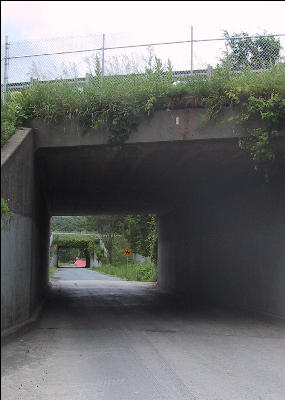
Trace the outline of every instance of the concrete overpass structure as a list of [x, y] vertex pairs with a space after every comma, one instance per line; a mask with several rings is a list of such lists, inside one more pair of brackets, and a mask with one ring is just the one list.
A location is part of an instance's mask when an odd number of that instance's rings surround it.
[[285, 140], [283, 136], [275, 143], [277, 152], [270, 183], [265, 183], [261, 175], [255, 173], [247, 154], [238, 148], [237, 138], [241, 133], [228, 123], [221, 120], [203, 127], [200, 122], [205, 110], [199, 109], [157, 111], [152, 118], [143, 122], [117, 155], [106, 145], [107, 131], [83, 131], [75, 122], [51, 128], [38, 121], [33, 122], [31, 128], [20, 131], [12, 137], [2, 152], [2, 197], [7, 198], [14, 215], [11, 219], [9, 229], [2, 232], [2, 329], [5, 334], [32, 318], [44, 298], [48, 283], [49, 223], [51, 215], [78, 215], [132, 213], [156, 213], [159, 217], [159, 269], [158, 284], [163, 290], [183, 295], [192, 301], [215, 304], [285, 318]]

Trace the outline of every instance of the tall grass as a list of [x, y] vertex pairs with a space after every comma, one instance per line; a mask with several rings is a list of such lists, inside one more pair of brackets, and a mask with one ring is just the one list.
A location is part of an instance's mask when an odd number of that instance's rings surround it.
[[131, 281], [136, 281], [153, 282], [157, 280], [157, 270], [154, 264], [150, 263], [139, 264], [134, 262], [130, 260], [127, 267], [127, 262], [119, 262], [111, 264], [106, 264], [101, 267], [93, 268], [93, 270], [109, 275]]
[[175, 78], [170, 66], [167, 70], [162, 68], [160, 61], [156, 58], [156, 65], [142, 74], [131, 74], [127, 76], [92, 76], [89, 81], [81, 86], [76, 82], [71, 84], [61, 80], [51, 83], [36, 82], [32, 87], [23, 89], [21, 93], [11, 95], [3, 109], [2, 124], [3, 139], [1, 145], [6, 142], [16, 128], [26, 120], [40, 119], [52, 124], [70, 120], [78, 120], [83, 127], [108, 130], [110, 143], [114, 145], [124, 142], [143, 118], [148, 117], [157, 110], [193, 107], [205, 107], [208, 111], [209, 118], [215, 118], [224, 107], [246, 104], [250, 96], [269, 98], [273, 94], [277, 94], [284, 99], [285, 95], [285, 64], [274, 65], [270, 70], [257, 73], [247, 70], [238, 74], [224, 67], [218, 67], [214, 69], [211, 77], [196, 75], [181, 79], [180, 83], [173, 85]]
[[8, 101], [4, 105], [1, 99], [1, 148], [16, 131], [20, 127], [22, 126], [25, 119], [27, 119], [27, 110], [25, 110], [19, 97], [17, 93], [16, 95], [11, 94]]
[[49, 278], [50, 280], [53, 279], [54, 276], [57, 270], [57, 268], [55, 267], [50, 267], [49, 270]]

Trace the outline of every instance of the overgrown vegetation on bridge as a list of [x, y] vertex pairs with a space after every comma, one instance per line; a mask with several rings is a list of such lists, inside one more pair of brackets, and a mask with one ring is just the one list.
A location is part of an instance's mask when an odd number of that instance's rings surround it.
[[[72, 120], [78, 121], [84, 128], [103, 129], [108, 131], [108, 141], [114, 151], [118, 151], [143, 118], [149, 118], [157, 110], [169, 110], [192, 107], [204, 107], [207, 111], [206, 120], [210, 121], [222, 114], [224, 109], [230, 107], [239, 111], [239, 117], [235, 122], [237, 126], [246, 128], [248, 135], [239, 142], [241, 148], [248, 151], [256, 169], [274, 159], [272, 142], [277, 136], [285, 135], [285, 63], [274, 65], [268, 70], [255, 73], [248, 68], [238, 73], [229, 68], [226, 63], [213, 69], [211, 76], [197, 75], [181, 78], [178, 84], [174, 84], [175, 80], [170, 61], [165, 70], [157, 57], [155, 67], [147, 69], [145, 73], [129, 75], [127, 79], [109, 76], [102, 77], [99, 65], [88, 83], [81, 87], [75, 82], [71, 84], [61, 80], [51, 83], [35, 82], [32, 87], [23, 89], [20, 93], [11, 93], [8, 101], [2, 108], [2, 131], [1, 144], [2, 146], [19, 126], [28, 126], [29, 120], [40, 119], [50, 124], [57, 124]], [[260, 122], [260, 127], [256, 129], [251, 128], [252, 121]]]
[[61, 248], [69, 249], [76, 248], [80, 250], [87, 255], [92, 256], [95, 251], [96, 256], [99, 261], [103, 260], [104, 256], [103, 250], [100, 246], [98, 236], [93, 235], [69, 234], [60, 234], [58, 233], [53, 236], [52, 246], [56, 245]]

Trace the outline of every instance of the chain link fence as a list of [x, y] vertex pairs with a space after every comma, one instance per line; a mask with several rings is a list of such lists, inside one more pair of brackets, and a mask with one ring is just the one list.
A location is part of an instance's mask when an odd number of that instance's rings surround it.
[[155, 69], [156, 57], [162, 61], [162, 69], [166, 70], [170, 60], [174, 76], [187, 76], [193, 74], [209, 74], [212, 67], [219, 65], [227, 65], [232, 69], [238, 71], [245, 67], [249, 67], [254, 70], [264, 70], [277, 63], [285, 63], [285, 34], [248, 36], [247, 34], [241, 34], [236, 37], [232, 37], [226, 34], [223, 38], [197, 40], [193, 38], [193, 28], [190, 37], [182, 41], [151, 43], [147, 43], [125, 34], [97, 34], [79, 37], [61, 38], [36, 41], [24, 41], [16, 43], [9, 43], [7, 36], [5, 45], [1, 47], [1, 90], [4, 101], [8, 91], [16, 91], [24, 87], [31, 85], [34, 80], [47, 81], [59, 79], [85, 81], [100, 71], [100, 75], [128, 79], [131, 74], [143, 74], [147, 68]]

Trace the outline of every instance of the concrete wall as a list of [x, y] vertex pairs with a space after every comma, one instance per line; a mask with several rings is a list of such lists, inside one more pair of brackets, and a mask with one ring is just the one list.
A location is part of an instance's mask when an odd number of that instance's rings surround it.
[[13, 213], [8, 225], [1, 230], [2, 237], [1, 246], [1, 331], [5, 334], [29, 320], [37, 310], [43, 298], [48, 281], [47, 258], [49, 227], [49, 216], [34, 172], [34, 138], [31, 130], [22, 130], [12, 137], [1, 152], [1, 179], [2, 197], [9, 200], [9, 207]]
[[283, 178], [276, 179], [268, 185], [261, 181], [257, 183], [241, 182], [217, 182], [212, 186], [202, 186], [193, 193], [181, 207], [159, 218], [159, 283], [161, 288], [167, 291], [181, 294], [195, 302], [201, 302], [277, 316], [285, 318], [285, 187]]
[[144, 263], [149, 263], [151, 262], [151, 258], [149, 257], [145, 257], [139, 254], [135, 253], [133, 253], [132, 256], [133, 261], [137, 263], [143, 264]]
[[[230, 109], [225, 109], [223, 117], [219, 118], [208, 125], [203, 123], [203, 118], [206, 114], [206, 110], [201, 108], [191, 108], [189, 109], [180, 109], [167, 111], [156, 111], [150, 118], [142, 120], [135, 131], [131, 134], [127, 142], [128, 144], [135, 143], [169, 142], [176, 141], [181, 141], [206, 140], [214, 138], [218, 139], [233, 138], [244, 135], [244, 129], [239, 128], [233, 122], [226, 119], [237, 115]], [[107, 143], [108, 132], [103, 129], [94, 131], [92, 128], [83, 129], [76, 120], [68, 121], [56, 125], [52, 127], [44, 122], [39, 120], [35, 120], [30, 122], [31, 127], [36, 131], [35, 142], [36, 148], [70, 147], [77, 146], [103, 145]]]
[[[98, 260], [95, 252], [94, 251], [93, 257], [90, 258], [90, 267], [100, 267], [102, 265], [101, 261]], [[108, 256], [108, 252], [106, 248], [102, 239], [100, 237], [99, 240], [99, 244], [102, 249], [104, 253], [105, 258], [106, 257]], [[100, 235], [101, 234], [97, 234], [99, 238]]]
[[50, 246], [50, 258], [49, 256], [50, 262], [50, 267], [56, 267], [57, 269], [58, 265], [58, 250], [57, 245], [52, 245], [54, 246]]
[[100, 261], [97, 258], [95, 251], [94, 250], [93, 256], [90, 257], [90, 267], [92, 268], [96, 267], [100, 267], [102, 265]]

